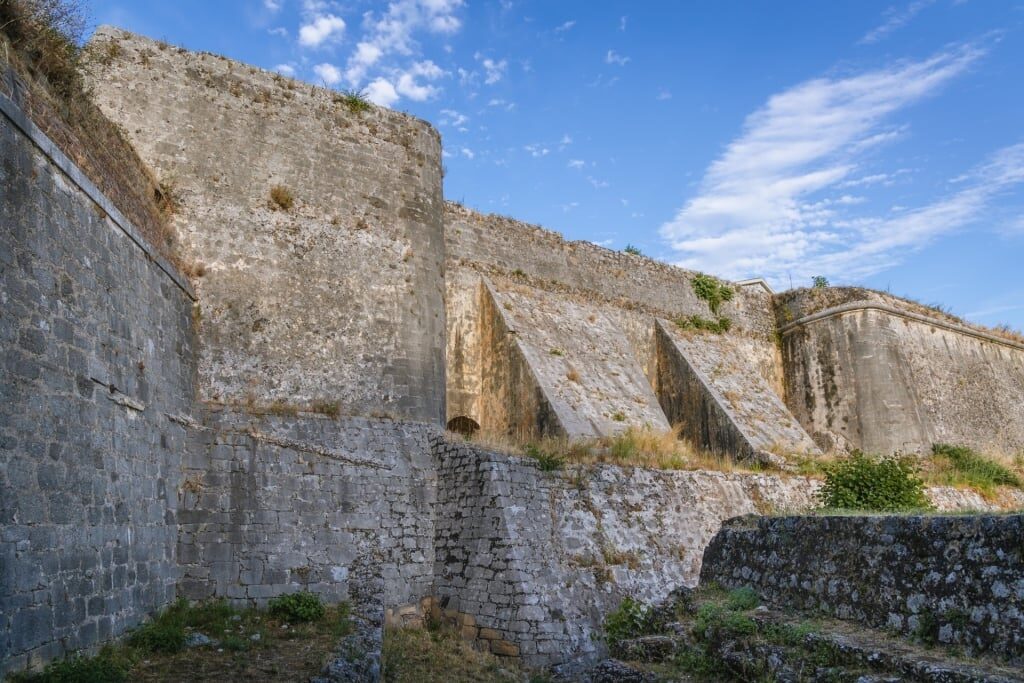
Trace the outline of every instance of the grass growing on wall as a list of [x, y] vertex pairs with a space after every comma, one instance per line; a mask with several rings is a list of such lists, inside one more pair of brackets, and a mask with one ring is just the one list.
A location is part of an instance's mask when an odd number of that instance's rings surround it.
[[[733, 472], [760, 472], [764, 469], [755, 464], [740, 464], [728, 457], [710, 453], [697, 448], [680, 436], [680, 427], [670, 430], [630, 427], [614, 435], [590, 439], [570, 439], [562, 437], [549, 437], [531, 440], [517, 440], [510, 437], [479, 431], [470, 440], [483, 448], [534, 458], [542, 471], [555, 471], [574, 464], [611, 464], [620, 466], [672, 470], [707, 470]], [[454, 434], [452, 438], [463, 438]]]
[[838, 510], [854, 510], [878, 512], [901, 512], [930, 509], [931, 505], [925, 493], [924, 482], [919, 475], [917, 465], [907, 458], [871, 456], [855, 450], [849, 457], [825, 466], [825, 482], [818, 496], [824, 508]]

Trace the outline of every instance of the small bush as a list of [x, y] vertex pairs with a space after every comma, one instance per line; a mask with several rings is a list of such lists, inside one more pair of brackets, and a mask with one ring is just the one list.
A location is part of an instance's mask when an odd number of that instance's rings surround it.
[[821, 289], [826, 288], [830, 286], [829, 280], [825, 277], [820, 275], [812, 277], [812, 282], [813, 288], [817, 289]]
[[753, 635], [757, 630], [757, 623], [741, 612], [719, 604], [709, 603], [701, 606], [694, 623], [694, 631], [701, 640], [711, 641]]
[[564, 466], [565, 462], [563, 458], [557, 454], [542, 448], [535, 444], [528, 444], [525, 448], [526, 455], [536, 460], [541, 471], [549, 472], [559, 470]]
[[637, 256], [641, 256], [643, 255], [640, 249], [631, 244], [627, 244], [627, 246], [623, 250], [623, 252], [629, 254]]
[[334, 100], [344, 105], [351, 113], [356, 114], [366, 112], [371, 110], [373, 105], [367, 98], [365, 91], [361, 90], [350, 89], [341, 91], [339, 96]]
[[270, 198], [272, 203], [272, 207], [276, 206], [282, 210], [287, 211], [291, 209], [294, 205], [294, 197], [292, 193], [287, 187], [280, 185], [274, 185], [270, 191]]
[[731, 320], [726, 317], [722, 317], [712, 320], [699, 315], [692, 315], [677, 319], [675, 322], [680, 329], [704, 331], [719, 334], [725, 333], [731, 329]]
[[754, 589], [747, 586], [730, 591], [728, 595], [726, 603], [729, 609], [740, 611], [750, 610], [758, 606], [760, 601], [758, 596]]
[[945, 473], [945, 483], [954, 484], [960, 483], [975, 487], [984, 492], [990, 493], [998, 486], [1010, 486], [1022, 488], [1021, 478], [1002, 464], [981, 455], [968, 448], [943, 444], [934, 444], [931, 451], [936, 458], [943, 458], [948, 461], [950, 471]]
[[825, 484], [817, 495], [825, 508], [885, 512], [894, 512], [927, 509], [931, 506], [924, 492], [924, 482], [917, 474], [917, 467], [908, 459], [895, 457], [877, 458], [856, 451], [846, 459], [825, 467]]
[[618, 422], [623, 422], [627, 419], [625, 414], [620, 411], [615, 411], [611, 416], [611, 420]]
[[186, 642], [186, 621], [189, 608], [186, 600], [180, 599], [163, 611], [149, 623], [143, 625], [130, 634], [127, 641], [129, 645], [143, 652], [152, 653], [176, 653], [184, 649]]
[[652, 633], [656, 630], [653, 617], [655, 612], [651, 607], [630, 597], [625, 597], [619, 606], [605, 617], [603, 624], [603, 639], [613, 651], [622, 641], [644, 635]]
[[734, 290], [732, 286], [720, 281], [713, 277], [703, 274], [696, 274], [692, 280], [691, 285], [696, 295], [707, 303], [712, 313], [718, 315], [721, 304], [729, 301], [733, 298]]
[[325, 608], [319, 596], [307, 591], [302, 591], [295, 593], [281, 596], [271, 599], [268, 604], [268, 610], [272, 616], [290, 622], [308, 622], [317, 620], [323, 617], [325, 613]]
[[312, 412], [328, 416], [335, 419], [340, 415], [341, 407], [339, 402], [323, 401], [317, 401], [312, 404], [311, 409]]

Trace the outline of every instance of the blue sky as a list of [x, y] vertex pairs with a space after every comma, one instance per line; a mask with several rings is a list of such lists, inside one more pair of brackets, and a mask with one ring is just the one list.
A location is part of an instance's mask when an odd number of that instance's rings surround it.
[[91, 0], [92, 18], [193, 49], [212, 51], [329, 87], [365, 89], [374, 101], [431, 120], [444, 136], [447, 197], [482, 211], [502, 213], [618, 250], [631, 243], [654, 258], [732, 278], [765, 277], [778, 289], [809, 284], [812, 275], [825, 274], [833, 284], [861, 284], [944, 305], [978, 323], [1024, 325], [1024, 0], [935, 0], [815, 2], [634, 2], [492, 0], [243, 0], [156, 2]]

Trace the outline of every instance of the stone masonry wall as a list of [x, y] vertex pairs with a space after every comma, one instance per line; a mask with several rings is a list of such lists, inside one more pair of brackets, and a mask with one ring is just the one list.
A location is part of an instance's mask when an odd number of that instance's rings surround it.
[[433, 580], [434, 507], [437, 487], [429, 440], [438, 434], [436, 426], [356, 417], [331, 418], [308, 414], [276, 416], [214, 411], [201, 423], [189, 423], [183, 483], [180, 491], [177, 557], [183, 569], [182, 590], [192, 600], [220, 595], [241, 603], [262, 605], [271, 597], [303, 588], [321, 594], [330, 602], [357, 597], [357, 606], [375, 611], [412, 602], [430, 594]]
[[813, 485], [805, 479], [712, 472], [661, 471], [600, 466], [581, 466], [550, 474], [540, 471], [533, 460], [497, 454], [464, 443], [435, 443], [439, 485], [436, 518], [435, 608], [437, 616], [459, 625], [464, 636], [500, 655], [519, 655], [530, 666], [554, 665], [568, 673], [599, 656], [602, 645], [593, 638], [605, 614], [627, 595], [650, 601], [662, 598], [676, 586], [696, 583], [703, 551], [723, 520], [736, 514], [805, 509], [813, 505]]
[[[194, 390], [192, 303], [182, 277], [138, 240], [138, 234], [85, 177], [3, 98], [0, 119], [0, 366], [0, 675], [79, 649], [88, 649], [113, 638], [174, 598], [178, 572], [175, 559], [177, 503], [184, 435], [166, 414], [189, 414]], [[35, 129], [34, 143], [25, 133]]]
[[[320, 402], [338, 404], [345, 414], [380, 415], [440, 423], [444, 418], [444, 240], [442, 222], [440, 139], [433, 127], [408, 115], [376, 107], [366, 112], [351, 112], [338, 94], [217, 56], [190, 52], [109, 27], [100, 27], [92, 40], [117, 44], [116, 56], [96, 66], [91, 81], [103, 111], [122, 127], [142, 157], [179, 199], [174, 222], [185, 258], [206, 270], [196, 285], [201, 301], [200, 396], [214, 402], [267, 404], [280, 400], [307, 406]], [[270, 202], [270, 191], [281, 185], [293, 194], [295, 205], [286, 211]]]
[[980, 450], [1015, 454], [1024, 448], [1024, 345], [988, 336], [935, 315], [925, 318], [915, 311], [904, 312], [887, 304], [864, 300], [822, 310], [782, 327], [787, 403], [794, 414], [823, 448], [858, 448], [875, 453], [928, 452], [933, 443], [944, 442], [970, 446]]
[[806, 609], [963, 647], [969, 654], [992, 654], [1022, 665], [1024, 659], [1024, 514], [997, 516], [784, 517], [734, 520], [723, 527], [706, 550], [700, 577], [702, 582], [714, 581], [726, 587], [752, 586], [769, 602], [789, 608]]

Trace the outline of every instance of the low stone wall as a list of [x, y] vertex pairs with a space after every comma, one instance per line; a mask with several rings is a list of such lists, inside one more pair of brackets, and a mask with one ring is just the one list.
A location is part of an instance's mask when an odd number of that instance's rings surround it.
[[435, 601], [426, 607], [461, 628], [464, 636], [499, 655], [519, 656], [529, 666], [553, 666], [567, 673], [595, 659], [603, 649], [595, 638], [604, 616], [627, 595], [650, 601], [662, 599], [676, 586], [696, 583], [703, 551], [722, 521], [733, 515], [805, 509], [813, 505], [813, 484], [806, 479], [693, 471], [661, 471], [610, 466], [574, 466], [558, 472], [540, 472], [534, 460], [493, 453], [468, 444], [435, 442], [439, 482], [436, 521]]
[[752, 586], [768, 602], [789, 608], [813, 610], [962, 647], [971, 655], [988, 653], [1024, 664], [1024, 515], [980, 516], [933, 516], [787, 517], [734, 519], [725, 525], [706, 549], [700, 576], [701, 582], [713, 581], [730, 588]]

